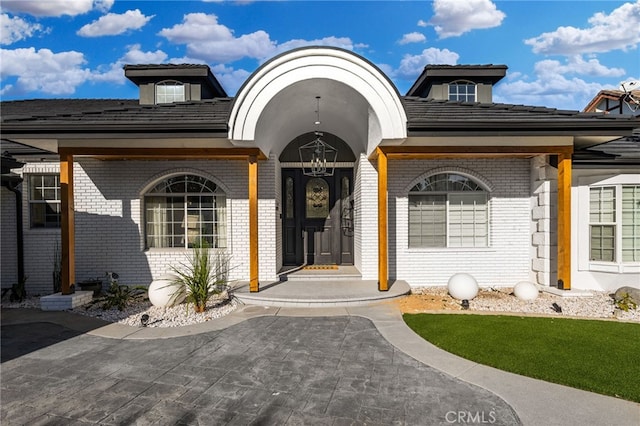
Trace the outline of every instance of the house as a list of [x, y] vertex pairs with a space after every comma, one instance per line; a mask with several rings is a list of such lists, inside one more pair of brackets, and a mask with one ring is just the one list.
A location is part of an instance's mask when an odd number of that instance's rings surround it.
[[[470, 272], [482, 286], [511, 286], [526, 279], [547, 287], [611, 289], [620, 282], [640, 286], [640, 215], [631, 219], [633, 248], [625, 246], [623, 257], [609, 279], [594, 275], [583, 281], [582, 257], [583, 227], [591, 212], [584, 210], [580, 177], [574, 176], [573, 150], [629, 137], [640, 124], [638, 117], [493, 103], [492, 88], [507, 72], [503, 65], [427, 66], [406, 95], [402, 97], [386, 75], [368, 60], [352, 52], [334, 48], [310, 47], [288, 51], [266, 62], [247, 79], [235, 97], [229, 97], [206, 65], [136, 65], [124, 67], [125, 75], [140, 88], [138, 100], [37, 100], [2, 102], [2, 142], [30, 147], [40, 153], [15, 152], [14, 159], [26, 164], [12, 171], [22, 177], [24, 265], [30, 292], [51, 293], [52, 250], [59, 239], [62, 252], [62, 293], [69, 292], [70, 284], [116, 270], [124, 283], [147, 284], [181, 262], [191, 246], [202, 240], [232, 256], [232, 278], [250, 282], [251, 292], [278, 279], [282, 270], [303, 265], [354, 265], [363, 280], [376, 280], [379, 291], [386, 291], [395, 280], [404, 280], [412, 286], [445, 285], [452, 273]], [[615, 190], [639, 192], [637, 162], [633, 161]], [[2, 231], [16, 225], [13, 217], [4, 210], [5, 201], [16, 196], [3, 187]], [[606, 252], [604, 237], [593, 236], [591, 250]], [[3, 254], [3, 288], [18, 278], [6, 276]]]

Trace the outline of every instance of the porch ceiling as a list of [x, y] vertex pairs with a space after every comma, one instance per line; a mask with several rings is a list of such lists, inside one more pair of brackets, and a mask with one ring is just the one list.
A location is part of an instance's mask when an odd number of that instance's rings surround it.
[[[279, 156], [289, 142], [299, 135], [316, 130], [333, 133], [345, 141], [356, 154], [366, 151], [369, 125], [369, 106], [365, 98], [352, 88], [340, 82], [333, 80], [316, 78], [297, 82], [285, 88], [272, 98], [263, 110], [256, 127], [256, 141], [258, 146], [271, 148], [269, 152]], [[320, 96], [320, 125], [316, 127], [316, 96]]]

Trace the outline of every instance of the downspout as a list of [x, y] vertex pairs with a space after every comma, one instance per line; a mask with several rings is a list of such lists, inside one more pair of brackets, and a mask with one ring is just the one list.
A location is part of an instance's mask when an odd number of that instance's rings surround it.
[[24, 282], [24, 267], [23, 234], [23, 223], [22, 200], [22, 192], [16, 188], [22, 182], [22, 178], [16, 177], [16, 178], [9, 180], [2, 179], [2, 185], [15, 194], [16, 198], [16, 215], [17, 237], [17, 258], [18, 280], [19, 283]]

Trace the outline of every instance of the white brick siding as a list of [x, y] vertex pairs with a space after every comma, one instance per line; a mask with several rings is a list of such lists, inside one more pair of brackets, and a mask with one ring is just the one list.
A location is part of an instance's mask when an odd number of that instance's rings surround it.
[[[472, 274], [481, 286], [513, 286], [519, 281], [529, 279], [531, 268], [530, 254], [531, 250], [530, 187], [529, 160], [515, 159], [461, 159], [457, 160], [389, 160], [389, 217], [390, 277], [406, 280], [411, 286], [423, 286], [446, 285], [449, 278], [455, 273], [464, 272]], [[489, 205], [490, 217], [490, 246], [486, 248], [408, 248], [408, 192], [422, 175], [446, 171], [459, 171], [476, 176], [491, 188]]]
[[[183, 173], [195, 173], [211, 179], [223, 189], [227, 196], [228, 243], [227, 252], [232, 256], [231, 261], [233, 268], [230, 275], [231, 279], [247, 279], [249, 272], [248, 162], [244, 161], [218, 160], [206, 161], [102, 161], [91, 159], [78, 159], [75, 164], [76, 274], [76, 281], [104, 275], [108, 271], [116, 271], [120, 276], [120, 281], [129, 284], [149, 284], [154, 278], [171, 271], [171, 267], [186, 261], [189, 250], [179, 249], [144, 249], [143, 200], [144, 191], [152, 184], [170, 174]], [[273, 243], [275, 230], [274, 169], [273, 161], [259, 162], [259, 221], [260, 279], [269, 279], [275, 276], [276, 251]]]
[[378, 280], [378, 225], [377, 170], [364, 154], [361, 154], [355, 168], [355, 186], [354, 190], [355, 224], [354, 246], [355, 266], [359, 269], [364, 280]]
[[0, 257], [1, 261], [0, 266], [0, 284], [1, 288], [9, 288], [18, 281], [18, 274], [17, 261], [18, 261], [17, 250], [16, 209], [16, 195], [8, 189], [2, 186], [0, 191], [1, 195], [0, 213], [3, 219], [1, 223], [0, 233], [1, 237]]
[[54, 251], [60, 244], [60, 229], [30, 228], [28, 178], [28, 174], [59, 174], [59, 162], [43, 162], [41, 163], [30, 163], [25, 165], [22, 170], [24, 181], [22, 185], [23, 215], [24, 247], [24, 264], [27, 290], [29, 295], [45, 295], [53, 293], [53, 281]]

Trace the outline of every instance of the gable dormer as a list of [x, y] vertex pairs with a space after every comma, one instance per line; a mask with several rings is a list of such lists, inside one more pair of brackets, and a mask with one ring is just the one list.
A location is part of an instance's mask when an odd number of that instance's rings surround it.
[[177, 102], [192, 101], [228, 96], [207, 65], [175, 64], [147, 64], [145, 65], [125, 65], [124, 69], [126, 77], [139, 87], [139, 100], [141, 105], [148, 105]]
[[507, 66], [503, 65], [427, 65], [420, 76], [409, 90], [407, 96], [430, 98], [438, 100], [451, 100], [469, 102], [492, 103], [492, 87], [506, 75]]

